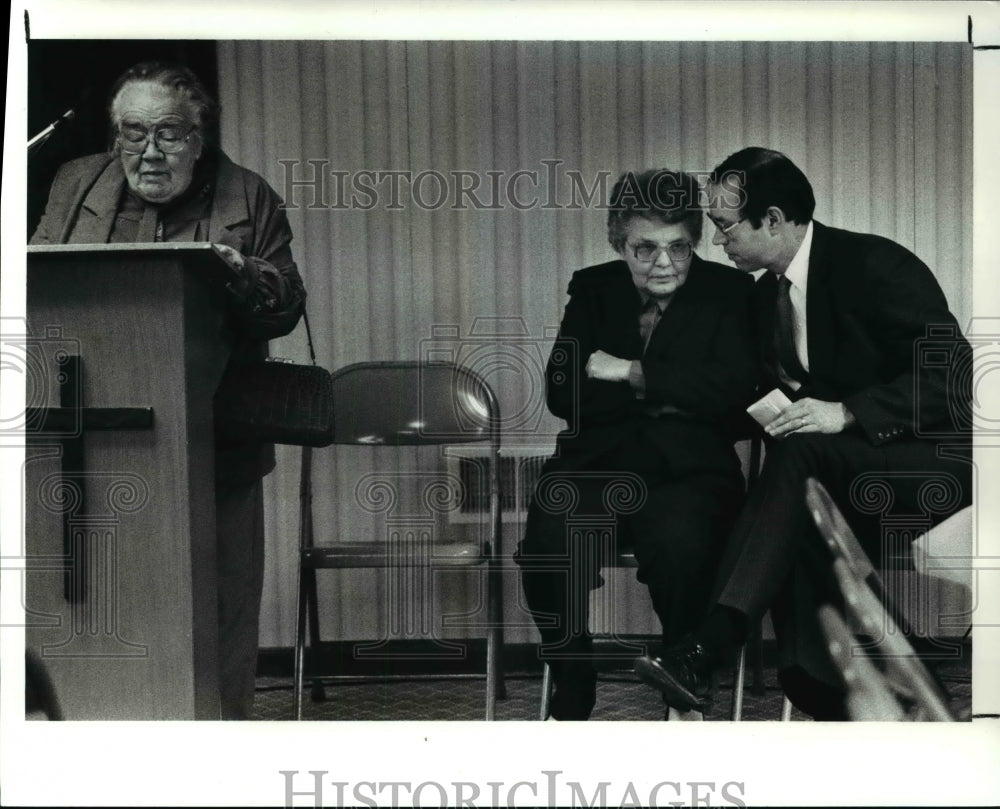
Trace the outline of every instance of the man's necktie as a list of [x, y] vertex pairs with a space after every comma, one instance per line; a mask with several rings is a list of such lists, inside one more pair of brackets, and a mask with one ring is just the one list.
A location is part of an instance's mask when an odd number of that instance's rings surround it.
[[795, 331], [795, 317], [790, 295], [791, 282], [783, 275], [777, 277], [778, 287], [775, 314], [774, 344], [777, 358], [786, 375], [801, 383], [805, 383], [809, 375], [802, 365], [796, 350]]

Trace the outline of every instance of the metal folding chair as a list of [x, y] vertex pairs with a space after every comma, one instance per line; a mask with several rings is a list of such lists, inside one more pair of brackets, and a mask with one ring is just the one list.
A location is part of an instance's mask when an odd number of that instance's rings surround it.
[[819, 611], [819, 620], [828, 644], [828, 649], [848, 689], [848, 711], [853, 720], [899, 721], [905, 718], [902, 707], [880, 673], [866, 655], [854, 655], [856, 640], [841, 615], [831, 605], [822, 605]]
[[[328, 569], [384, 568], [399, 578], [398, 587], [418, 588], [435, 571], [445, 568], [486, 567], [486, 720], [495, 719], [495, 700], [503, 695], [501, 569], [499, 561], [501, 534], [499, 457], [500, 443], [500, 414], [496, 397], [484, 379], [474, 371], [451, 363], [374, 362], [349, 365], [332, 374], [335, 406], [333, 446], [367, 447], [374, 472], [363, 475], [349, 494], [369, 513], [382, 523], [382, 536], [360, 541], [338, 541], [321, 545], [314, 544], [311, 493], [311, 449], [303, 449], [299, 565], [295, 658], [294, 711], [301, 720], [306, 661], [306, 629], [313, 650], [320, 641], [316, 570]], [[462, 481], [447, 473], [440, 457], [435, 468], [394, 480], [377, 459], [394, 448], [439, 445], [444, 455], [450, 446], [477, 442], [489, 444], [485, 457], [485, 492], [465, 492]], [[483, 495], [476, 504], [484, 522], [472, 538], [441, 540], [429, 519], [399, 519], [395, 511], [398, 488], [414, 488], [418, 501], [431, 516], [462, 507], [468, 499]], [[312, 673], [314, 699], [322, 698], [322, 683], [338, 678]], [[404, 571], [424, 569], [424, 578]], [[324, 605], [324, 612], [330, 612], [334, 605]]]
[[[848, 651], [843, 649], [844, 642], [835, 622], [826, 614], [825, 624], [835, 660], [849, 689], [853, 689], [854, 705], [885, 704], [867, 702], [859, 697], [857, 656], [868, 652], [884, 666], [885, 684], [896, 694], [914, 703], [925, 718], [937, 721], [953, 721], [946, 695], [935, 678], [920, 660], [906, 636], [909, 628], [893, 619], [896, 612], [890, 603], [880, 576], [825, 488], [811, 477], [806, 483], [806, 501], [817, 527], [834, 556], [833, 570], [844, 598], [847, 613], [861, 638], [851, 638]], [[873, 713], [859, 718], [885, 718], [883, 707]], [[867, 675], [872, 671], [860, 663], [860, 670]]]

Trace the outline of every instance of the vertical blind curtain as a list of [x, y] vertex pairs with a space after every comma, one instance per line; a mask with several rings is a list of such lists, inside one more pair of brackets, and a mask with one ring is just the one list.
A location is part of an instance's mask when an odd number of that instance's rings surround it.
[[[934, 270], [961, 324], [971, 316], [971, 48], [957, 43], [387, 42], [381, 41], [220, 42], [218, 55], [223, 147], [236, 161], [261, 173], [287, 200], [320, 363], [331, 369], [362, 360], [417, 359], [443, 327], [462, 358], [473, 358], [497, 390], [508, 423], [504, 440], [550, 448], [559, 423], [545, 412], [537, 376], [563, 308], [568, 280], [575, 269], [613, 257], [605, 240], [603, 203], [614, 179], [623, 170], [658, 166], [705, 172], [741, 146], [760, 144], [784, 151], [803, 168], [817, 192], [817, 219], [834, 226], [886, 235], [913, 250]], [[277, 471], [267, 479], [268, 570], [260, 640], [264, 646], [291, 646], [294, 619], [298, 451], [282, 448]], [[379, 637], [387, 625], [384, 577], [376, 572], [326, 576], [320, 596], [359, 606], [323, 630], [329, 638]], [[334, 449], [315, 453], [315, 516], [318, 532], [348, 538], [358, 525], [343, 495], [354, 491], [358, 471]], [[507, 576], [508, 641], [530, 641], [534, 633], [517, 604], [516, 576]], [[649, 614], [643, 591], [617, 589], [619, 619], [635, 629], [632, 613]], [[304, 336], [300, 332], [272, 343], [272, 354], [305, 360]], [[462, 583], [442, 583], [438, 609], [478, 588], [474, 574]], [[373, 172], [400, 172], [396, 199]], [[707, 227], [701, 255], [725, 262]], [[457, 190], [478, 183], [474, 200]], [[517, 537], [512, 528], [505, 539], [508, 553]]]

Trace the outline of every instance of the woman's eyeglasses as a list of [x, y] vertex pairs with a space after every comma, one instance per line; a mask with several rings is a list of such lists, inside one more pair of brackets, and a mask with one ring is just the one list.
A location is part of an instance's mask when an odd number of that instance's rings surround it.
[[182, 151], [186, 146], [190, 137], [196, 130], [197, 126], [173, 125], [157, 127], [151, 130], [136, 124], [120, 124], [119, 129], [119, 141], [124, 152], [131, 154], [142, 154], [146, 149], [151, 137], [155, 148], [165, 154], [173, 154]]
[[692, 245], [688, 242], [674, 242], [665, 247], [649, 242], [645, 242], [630, 246], [637, 261], [644, 264], [654, 263], [665, 249], [671, 261], [684, 262], [692, 256]]

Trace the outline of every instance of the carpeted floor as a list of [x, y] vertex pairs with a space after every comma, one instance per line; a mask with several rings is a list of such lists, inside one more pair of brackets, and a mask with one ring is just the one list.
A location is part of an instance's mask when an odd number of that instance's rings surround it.
[[[314, 703], [306, 692], [303, 701], [304, 720], [321, 721], [368, 720], [480, 720], [485, 716], [485, 688], [483, 679], [438, 679], [356, 683], [340, 683], [326, 687], [324, 701]], [[597, 705], [591, 719], [601, 721], [634, 721], [663, 720], [664, 708], [659, 694], [626, 672], [602, 675], [598, 687]], [[497, 720], [538, 720], [542, 678], [528, 674], [514, 674], [506, 678], [507, 697], [497, 701]], [[254, 719], [266, 721], [294, 720], [292, 689], [288, 678], [258, 678]], [[783, 699], [773, 669], [766, 670], [765, 693], [761, 696], [754, 695], [748, 685], [744, 694], [743, 721], [776, 721], [780, 719]], [[968, 662], [949, 664], [938, 670], [952, 697], [951, 707], [956, 716], [968, 718], [971, 707], [971, 687]], [[706, 716], [707, 720], [730, 720], [732, 679], [724, 676], [712, 707]], [[793, 710], [793, 721], [809, 720], [805, 715]]]

